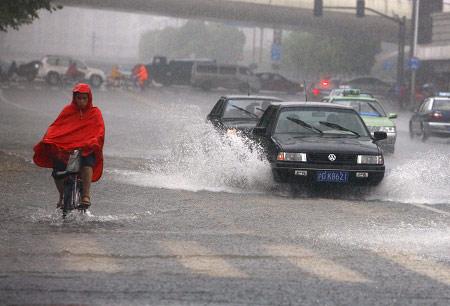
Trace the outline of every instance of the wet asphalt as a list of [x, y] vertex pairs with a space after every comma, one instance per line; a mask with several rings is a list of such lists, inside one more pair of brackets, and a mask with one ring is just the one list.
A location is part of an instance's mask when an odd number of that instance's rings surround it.
[[70, 88], [48, 88], [42, 83], [2, 85], [0, 96], [0, 305], [367, 305], [450, 305], [450, 224], [449, 161], [450, 145], [447, 140], [435, 139], [426, 144], [407, 138], [408, 113], [401, 113], [398, 120], [399, 136], [396, 154], [386, 157], [387, 175], [381, 186], [371, 190], [339, 187], [305, 190], [297, 186], [277, 185], [271, 181], [266, 165], [247, 151], [237, 139], [223, 145], [203, 120], [222, 92], [216, 91], [206, 93], [183, 87], [152, 88], [145, 92], [101, 89], [94, 92], [94, 103], [102, 109], [106, 124], [105, 171], [101, 181], [93, 185], [93, 206], [88, 215], [74, 214], [64, 221], [55, 207], [57, 196], [49, 171], [31, 164], [32, 148], [70, 97]]

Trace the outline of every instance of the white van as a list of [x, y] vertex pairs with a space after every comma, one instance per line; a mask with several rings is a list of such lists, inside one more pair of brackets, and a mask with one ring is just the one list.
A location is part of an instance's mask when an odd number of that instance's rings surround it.
[[236, 65], [222, 65], [214, 63], [195, 63], [192, 68], [191, 81], [191, 85], [195, 87], [199, 87], [206, 91], [215, 88], [223, 87], [229, 89], [238, 89], [242, 92], [257, 92], [262, 88], [259, 80], [248, 67]]

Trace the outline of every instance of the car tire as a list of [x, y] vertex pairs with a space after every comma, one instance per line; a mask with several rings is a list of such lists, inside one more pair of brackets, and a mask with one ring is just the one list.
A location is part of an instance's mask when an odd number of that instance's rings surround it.
[[422, 126], [422, 131], [421, 138], [422, 142], [426, 142], [427, 141], [429, 137], [429, 133], [426, 130], [424, 126]]
[[56, 85], [60, 84], [61, 80], [61, 78], [59, 74], [55, 72], [49, 72], [47, 75], [46, 80], [48, 84], [52, 86], [56, 86]]
[[36, 78], [36, 74], [34, 73], [30, 73], [26, 75], [26, 80], [29, 82], [35, 81], [33, 80]]
[[413, 139], [415, 136], [412, 126], [412, 124], [410, 121], [409, 126], [409, 133], [410, 139]]
[[98, 88], [102, 85], [103, 81], [104, 80], [100, 77], [102, 76], [96, 75], [92, 75], [89, 80], [89, 81], [93, 88]]
[[200, 88], [205, 91], [209, 91], [212, 87], [212, 83], [210, 81], [206, 81], [200, 84]]
[[279, 172], [281, 171], [273, 169], [272, 172], [274, 181], [278, 183], [285, 183], [289, 181], [289, 177], [288, 177], [287, 173]]

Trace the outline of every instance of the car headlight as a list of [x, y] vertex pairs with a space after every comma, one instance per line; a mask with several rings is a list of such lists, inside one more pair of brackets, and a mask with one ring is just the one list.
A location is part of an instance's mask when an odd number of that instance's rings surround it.
[[226, 134], [230, 136], [234, 135], [233, 136], [237, 135], [237, 129], [233, 128], [229, 128], [226, 130]]
[[277, 156], [277, 160], [280, 161], [295, 161], [306, 162], [307, 160], [306, 153], [295, 153], [279, 152]]
[[378, 131], [389, 133], [395, 133], [396, 131], [396, 130], [395, 126], [381, 126], [383, 127], [379, 127]]
[[384, 160], [382, 155], [358, 155], [357, 158], [357, 164], [375, 164], [380, 165], [384, 164]]

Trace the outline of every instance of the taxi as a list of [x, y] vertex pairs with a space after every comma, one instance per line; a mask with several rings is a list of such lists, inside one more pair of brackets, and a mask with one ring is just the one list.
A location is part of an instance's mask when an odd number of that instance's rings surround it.
[[388, 137], [384, 140], [379, 142], [380, 147], [387, 153], [394, 153], [397, 134], [396, 125], [393, 119], [397, 119], [397, 114], [393, 113], [387, 114], [383, 107], [376, 98], [367, 93], [361, 93], [361, 91], [357, 89], [344, 89], [333, 95], [329, 96], [328, 102], [352, 107], [359, 113], [372, 135], [377, 131], [386, 132]]
[[419, 137], [425, 142], [430, 136], [445, 137], [450, 137], [450, 92], [438, 93], [438, 96], [426, 98], [411, 117], [409, 125], [410, 138]]

